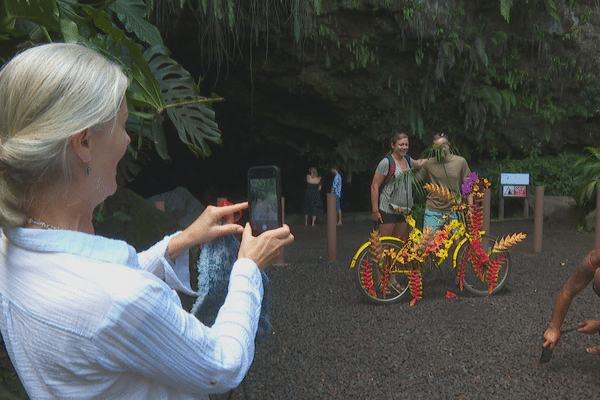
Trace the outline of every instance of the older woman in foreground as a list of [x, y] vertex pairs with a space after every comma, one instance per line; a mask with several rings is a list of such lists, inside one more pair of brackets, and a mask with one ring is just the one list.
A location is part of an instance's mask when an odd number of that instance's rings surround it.
[[[238, 385], [245, 375], [253, 359], [254, 343], [263, 291], [260, 273], [274, 261], [277, 250], [294, 240], [287, 226], [254, 237], [249, 226], [244, 227], [231, 223], [217, 224], [225, 216], [246, 208], [247, 203], [218, 208], [210, 206], [188, 229], [166, 237], [149, 249], [138, 254], [127, 243], [93, 235], [92, 215], [94, 208], [116, 191], [116, 168], [130, 141], [125, 126], [128, 116], [125, 94], [129, 82], [119, 67], [89, 49], [73, 44], [49, 44], [32, 48], [16, 56], [0, 72], [0, 260], [0, 328], [10, 357], [29, 397], [33, 399], [205, 399], [207, 394], [224, 392]], [[183, 309], [174, 289], [190, 294], [187, 249], [223, 235], [244, 231], [237, 260], [232, 270], [228, 295], [213, 326], [209, 328]]]

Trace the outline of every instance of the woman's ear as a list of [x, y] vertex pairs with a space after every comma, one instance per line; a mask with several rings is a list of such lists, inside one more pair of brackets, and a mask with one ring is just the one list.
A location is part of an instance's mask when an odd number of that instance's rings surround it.
[[72, 136], [71, 141], [71, 145], [75, 154], [82, 162], [87, 163], [90, 161], [90, 150], [91, 152], [90, 134], [89, 129], [86, 129]]

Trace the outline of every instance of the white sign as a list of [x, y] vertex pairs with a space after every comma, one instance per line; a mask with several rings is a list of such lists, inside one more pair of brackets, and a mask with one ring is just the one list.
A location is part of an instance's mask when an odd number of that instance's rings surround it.
[[530, 174], [526, 173], [501, 173], [501, 185], [529, 185]]

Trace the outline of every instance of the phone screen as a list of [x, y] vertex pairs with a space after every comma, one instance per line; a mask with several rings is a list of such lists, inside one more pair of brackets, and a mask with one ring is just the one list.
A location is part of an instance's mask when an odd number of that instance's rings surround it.
[[279, 168], [274, 166], [268, 166], [264, 167], [254, 167], [249, 170], [248, 175], [248, 195], [250, 206], [250, 221], [254, 233], [260, 233], [267, 230], [276, 228], [282, 226], [281, 194]]

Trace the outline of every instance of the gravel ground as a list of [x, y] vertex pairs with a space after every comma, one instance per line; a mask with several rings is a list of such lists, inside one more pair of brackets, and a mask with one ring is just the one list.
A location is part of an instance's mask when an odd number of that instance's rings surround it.
[[[456, 288], [451, 273], [430, 275], [425, 283], [423, 298], [413, 308], [406, 302], [383, 306], [370, 304], [361, 297], [348, 270], [348, 264], [357, 248], [365, 241], [372, 226], [370, 222], [347, 220], [337, 231], [337, 261], [328, 262], [326, 226], [308, 227], [290, 222], [296, 241], [285, 250], [285, 264], [268, 269], [272, 290], [271, 318], [275, 331], [267, 342], [257, 346], [254, 362], [243, 384], [231, 393], [212, 397], [216, 399], [542, 399], [585, 399], [598, 398], [600, 357], [587, 354], [585, 348], [600, 343], [600, 338], [573, 332], [564, 335], [549, 364], [539, 364], [543, 332], [547, 327], [556, 295], [579, 262], [594, 245], [594, 233], [580, 233], [576, 229], [544, 222], [543, 252], [533, 254], [533, 220], [492, 221], [491, 233], [496, 236], [517, 232], [529, 233], [528, 239], [514, 248], [511, 261], [513, 268], [507, 289], [492, 297], [474, 297]], [[596, 317], [599, 299], [587, 288], [573, 303], [565, 322], [564, 328], [574, 326], [578, 321]], [[458, 298], [446, 299], [446, 291], [457, 293]]]
[[[523, 231], [531, 236], [515, 248], [512, 254], [513, 269], [507, 289], [492, 297], [474, 297], [457, 289], [451, 278], [430, 277], [426, 283], [422, 299], [413, 308], [406, 302], [385, 306], [373, 305], [363, 300], [354, 285], [348, 266], [353, 253], [366, 238], [371, 226], [369, 222], [348, 222], [337, 230], [337, 261], [327, 262], [326, 226], [310, 227], [291, 225], [297, 241], [285, 251], [285, 264], [268, 269], [273, 291], [271, 315], [275, 331], [266, 344], [258, 345], [254, 362], [244, 382], [231, 394], [233, 399], [559, 399], [596, 398], [599, 384], [600, 357], [587, 354], [585, 348], [600, 343], [600, 338], [575, 332], [564, 335], [549, 364], [540, 365], [542, 335], [548, 324], [556, 295], [577, 264], [594, 245], [594, 234], [579, 233], [574, 229], [545, 223], [543, 252], [533, 253], [533, 220], [492, 222], [491, 232], [494, 236]], [[584, 319], [596, 317], [599, 299], [587, 288], [574, 302], [563, 327], [569, 327]], [[458, 298], [446, 299], [446, 291], [457, 292]]]

